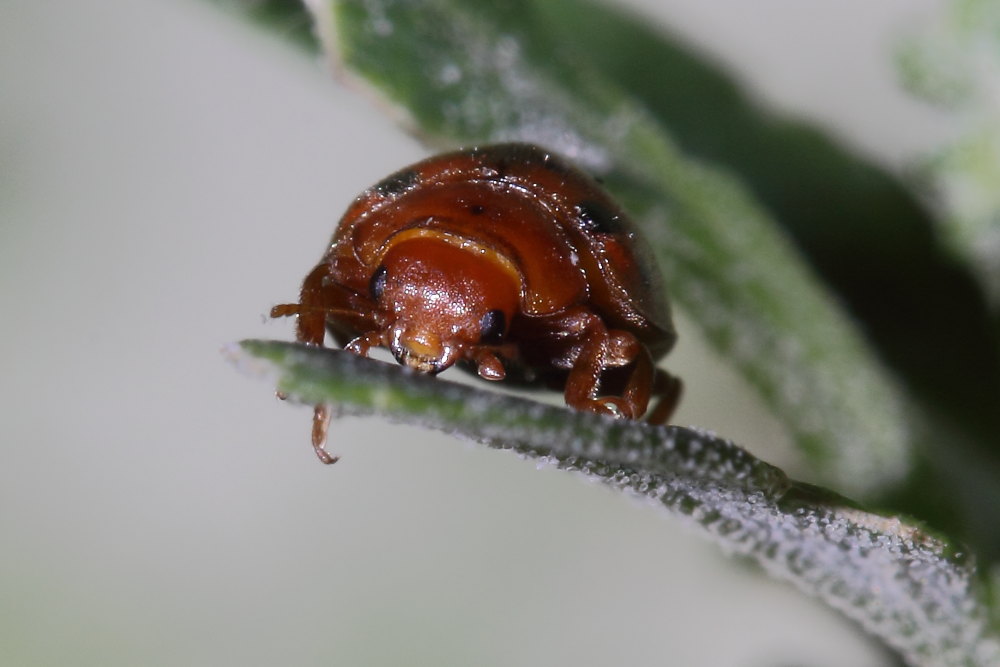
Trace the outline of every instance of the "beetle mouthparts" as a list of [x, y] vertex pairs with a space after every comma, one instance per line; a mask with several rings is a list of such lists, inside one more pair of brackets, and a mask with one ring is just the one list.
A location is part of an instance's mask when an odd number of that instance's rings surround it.
[[412, 335], [403, 335], [395, 338], [389, 346], [390, 350], [398, 363], [419, 372], [432, 374], [436, 374], [450, 367], [455, 361], [456, 349], [451, 346], [442, 344], [436, 336]]
[[436, 334], [424, 331], [404, 330], [397, 330], [392, 337], [389, 347], [397, 362], [419, 372], [425, 373], [436, 374], [448, 368], [454, 361], [454, 349], [450, 346], [442, 344], [441, 340]]
[[398, 363], [421, 373], [437, 374], [445, 369], [445, 364], [440, 358], [423, 355], [416, 353], [406, 346], [401, 346], [397, 347], [393, 347], [392, 352]]

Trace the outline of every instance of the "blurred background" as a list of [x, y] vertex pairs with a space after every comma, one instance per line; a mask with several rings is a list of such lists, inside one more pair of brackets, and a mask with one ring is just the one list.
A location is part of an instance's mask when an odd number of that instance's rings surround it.
[[[727, 557], [677, 522], [596, 484], [440, 435], [354, 418], [333, 425], [330, 448], [343, 459], [331, 468], [317, 462], [308, 444], [310, 409], [277, 402], [269, 386], [236, 373], [219, 352], [226, 343], [248, 337], [291, 339], [292, 321], [267, 321], [269, 307], [295, 298], [300, 280], [320, 255], [343, 209], [361, 189], [426, 153], [366, 98], [337, 83], [322, 64], [215, 6], [194, 0], [90, 0], [73, 4], [7, 0], [0, 6], [0, 306], [5, 317], [0, 363], [0, 663], [12, 665], [416, 665], [617, 664], [866, 666], [885, 664], [889, 657], [838, 615]], [[757, 93], [764, 105], [813, 120], [877, 163], [896, 169], [945, 132], [941, 117], [900, 92], [890, 53], [897, 39], [939, 4], [930, 0], [836, 3], [629, 0], [625, 3], [699, 48]], [[794, 474], [798, 463], [785, 435], [733, 371], [710, 353], [680, 312], [681, 343], [665, 364], [686, 380], [686, 399], [673, 421], [712, 429]]]

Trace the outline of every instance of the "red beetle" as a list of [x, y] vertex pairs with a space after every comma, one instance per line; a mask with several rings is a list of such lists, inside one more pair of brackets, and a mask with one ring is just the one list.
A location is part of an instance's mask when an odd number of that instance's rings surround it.
[[[345, 213], [322, 260], [303, 281], [299, 303], [274, 306], [271, 317], [297, 315], [297, 340], [321, 347], [327, 328], [344, 348], [365, 357], [373, 346], [386, 346], [400, 363], [422, 372], [437, 373], [460, 361], [488, 380], [517, 379], [564, 389], [566, 404], [576, 409], [635, 419], [643, 416], [652, 395], [660, 398], [648, 421], [665, 423], [678, 399], [681, 383], [653, 365], [677, 340], [659, 273], [640, 247], [640, 241], [626, 216], [594, 180], [540, 147], [524, 144], [502, 144], [438, 155], [399, 171], [362, 193]], [[337, 460], [323, 449], [330, 418], [326, 406], [316, 406], [312, 436], [315, 453], [327, 464]]]

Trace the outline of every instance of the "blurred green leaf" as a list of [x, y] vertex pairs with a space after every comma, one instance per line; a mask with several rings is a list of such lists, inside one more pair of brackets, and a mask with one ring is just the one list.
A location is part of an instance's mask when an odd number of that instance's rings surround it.
[[[1000, 342], [984, 294], [971, 272], [941, 239], [933, 216], [900, 181], [804, 122], [789, 120], [761, 107], [726, 74], [667, 35], [662, 28], [611, 6], [584, 0], [548, 0], [532, 3], [561, 47], [642, 104], [688, 156], [735, 172], [793, 240], [825, 283], [861, 325], [879, 353], [935, 423], [930, 440], [945, 438], [970, 458], [991, 458], [993, 471], [1000, 474]], [[957, 171], [968, 175], [975, 161], [977, 179], [957, 186], [975, 202], [1000, 201], [1000, 129], [990, 141], [980, 130], [951, 155]], [[978, 34], [991, 33], [995, 47], [1000, 4], [989, 0], [957, 0], [969, 10], [963, 22]], [[1000, 280], [1000, 237], [981, 228], [982, 234], [970, 239], [979, 254], [991, 256], [993, 271]], [[1000, 49], [980, 50], [994, 58], [993, 68], [957, 67], [966, 78], [977, 72], [981, 83], [1000, 83]], [[930, 50], [924, 60], [941, 68], [943, 61]], [[1000, 231], [1000, 210], [993, 208], [993, 228]], [[991, 118], [1000, 122], [996, 94]], [[935, 452], [931, 458], [952, 454]]]
[[209, 0], [230, 11], [243, 15], [251, 21], [267, 28], [269, 32], [283, 37], [309, 53], [319, 52], [319, 44], [313, 31], [313, 21], [301, 0]]
[[953, 0], [904, 43], [899, 55], [900, 70], [910, 89], [932, 102], [951, 109], [958, 128], [951, 142], [926, 161], [919, 184], [930, 190], [943, 222], [943, 229], [955, 252], [970, 261], [991, 298], [995, 321], [1000, 329], [1000, 163], [1000, 4], [992, 0]]
[[284, 393], [305, 403], [330, 402], [340, 415], [377, 415], [450, 433], [586, 475], [651, 501], [718, 542], [725, 550], [750, 558], [775, 577], [790, 582], [862, 624], [914, 664], [995, 665], [1000, 661], [1000, 644], [983, 602], [983, 591], [970, 558], [955, 545], [908, 520], [871, 513], [830, 491], [789, 480], [782, 471], [755, 458], [744, 450], [709, 433], [678, 427], [657, 427], [549, 406], [445, 381], [344, 352], [273, 341], [245, 341], [226, 352], [244, 370], [273, 379]]

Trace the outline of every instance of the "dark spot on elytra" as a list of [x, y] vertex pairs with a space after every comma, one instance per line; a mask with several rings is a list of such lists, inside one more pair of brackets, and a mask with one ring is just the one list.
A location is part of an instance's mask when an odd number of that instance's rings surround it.
[[509, 172], [510, 164], [508, 160], [504, 158], [501, 158], [496, 160], [491, 164], [497, 178], [505, 178]]
[[480, 342], [485, 345], [498, 345], [503, 342], [506, 326], [506, 318], [504, 312], [498, 309], [493, 309], [485, 313], [481, 319], [480, 326], [481, 330], [480, 337]]
[[566, 175], [571, 174], [574, 170], [570, 165], [554, 155], [546, 154], [542, 163], [545, 169], [553, 173], [561, 175]]
[[536, 146], [528, 144], [513, 143], [497, 147], [493, 152], [491, 166], [500, 178], [507, 176], [510, 172], [528, 166], [536, 165], [545, 161], [547, 154]]
[[469, 211], [474, 215], [482, 215], [485, 211], [485, 207], [481, 204], [473, 204], [469, 206]]
[[397, 195], [401, 194], [419, 183], [420, 177], [418, 172], [411, 170], [404, 170], [395, 173], [385, 178], [374, 186], [373, 190], [383, 197]]
[[384, 291], [386, 280], [387, 269], [384, 265], [380, 265], [372, 275], [369, 282], [369, 294], [371, 299], [375, 301], [379, 301]]
[[599, 202], [591, 200], [584, 200], [576, 205], [576, 212], [583, 229], [589, 232], [607, 234], [617, 234], [624, 230], [620, 214]]

